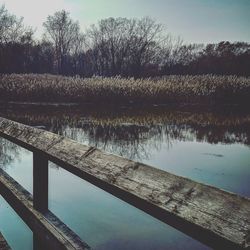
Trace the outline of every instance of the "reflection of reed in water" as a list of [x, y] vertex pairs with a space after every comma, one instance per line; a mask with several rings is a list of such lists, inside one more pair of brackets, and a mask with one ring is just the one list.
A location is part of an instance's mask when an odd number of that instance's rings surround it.
[[165, 107], [138, 108], [117, 108], [103, 107], [96, 109], [91, 106], [75, 107], [53, 107], [47, 108], [37, 107], [28, 108], [24, 108], [18, 107], [10, 108], [8, 112], [0, 111], [0, 115], [23, 123], [35, 126], [44, 126], [44, 128], [53, 132], [67, 136], [82, 143], [88, 144], [102, 149], [128, 158], [141, 160], [150, 158], [150, 153], [154, 150], [160, 150], [163, 143], [170, 147], [175, 140], [182, 141], [203, 141], [211, 143], [241, 143], [246, 145], [250, 145], [250, 113], [230, 112], [226, 114], [226, 109], [222, 113], [218, 112], [191, 110], [180, 111], [177, 109], [170, 109]]

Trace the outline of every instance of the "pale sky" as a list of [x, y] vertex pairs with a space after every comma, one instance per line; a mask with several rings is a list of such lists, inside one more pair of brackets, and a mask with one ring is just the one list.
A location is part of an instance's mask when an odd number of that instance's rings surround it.
[[4, 3], [7, 9], [12, 13], [18, 16], [23, 16], [25, 24], [36, 28], [36, 36], [40, 37], [43, 32], [42, 24], [46, 19], [47, 16], [52, 14], [56, 11], [64, 9], [70, 12], [72, 18], [79, 21], [83, 31], [91, 24], [96, 23], [101, 19], [111, 17], [126, 17], [130, 18], [137, 17], [149, 16], [163, 24], [167, 31], [174, 35], [183, 38], [185, 42], [198, 43], [205, 43], [218, 42], [223, 40], [236, 41], [245, 41], [250, 42], [250, 0], [0, 0], [0, 5]]

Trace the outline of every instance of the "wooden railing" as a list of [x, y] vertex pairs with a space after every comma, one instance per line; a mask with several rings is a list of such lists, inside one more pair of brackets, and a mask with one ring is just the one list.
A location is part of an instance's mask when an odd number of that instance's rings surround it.
[[83, 145], [64, 137], [2, 118], [0, 118], [0, 136], [33, 152], [33, 198], [17, 183], [1, 169], [0, 176], [0, 193], [11, 205], [30, 227], [34, 233], [37, 245], [43, 244], [49, 249], [89, 249], [87, 245], [48, 210], [48, 161], [53, 162], [77, 176], [91, 183], [164, 222], [174, 227], [192, 237], [214, 248], [221, 249], [250, 249], [250, 199], [210, 186], [193, 181], [152, 167], [101, 151], [95, 148]]

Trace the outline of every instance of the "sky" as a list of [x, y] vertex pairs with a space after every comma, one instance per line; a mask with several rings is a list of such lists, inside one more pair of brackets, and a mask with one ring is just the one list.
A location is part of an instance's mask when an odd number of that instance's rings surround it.
[[24, 23], [29, 26], [36, 28], [36, 38], [42, 37], [43, 29], [42, 23], [46, 21], [47, 15], [51, 15], [56, 11], [64, 9], [70, 12], [71, 18], [79, 21], [83, 31], [90, 25], [97, 22], [102, 19], [112, 17], [140, 18], [144, 16], [149, 16], [153, 18], [158, 22], [163, 24], [166, 32], [168, 32], [175, 36], [180, 36], [186, 43], [213, 43], [225, 40], [232, 41], [243, 41], [250, 42], [250, 0], [0, 0], [0, 5], [5, 4], [6, 8], [13, 14], [24, 17]]

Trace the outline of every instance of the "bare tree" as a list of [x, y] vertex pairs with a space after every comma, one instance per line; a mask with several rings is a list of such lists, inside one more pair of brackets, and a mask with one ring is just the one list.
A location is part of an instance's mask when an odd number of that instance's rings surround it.
[[172, 35], [168, 34], [162, 44], [159, 57], [159, 63], [160, 67], [164, 67], [165, 66], [170, 67], [176, 63], [177, 57], [179, 54], [180, 49], [183, 45], [183, 40], [179, 37], [173, 37]]
[[75, 42], [79, 41], [80, 34], [80, 30], [79, 23], [74, 21], [70, 18], [69, 13], [64, 10], [56, 12], [53, 16], [48, 16], [46, 22], [43, 24], [46, 30], [45, 37], [54, 44], [55, 52], [55, 56], [57, 67], [57, 73], [63, 73], [66, 62], [66, 57], [71, 51], [75, 44]]
[[135, 21], [124, 18], [107, 18], [109, 19], [102, 20], [96, 25], [92, 25], [87, 33], [88, 43], [88, 47], [92, 50], [92, 55], [93, 65], [98, 74], [103, 75], [112, 75], [121, 74], [125, 62], [129, 52], [130, 35], [133, 31]]
[[32, 29], [30, 28], [24, 27], [23, 22], [23, 18], [18, 18], [14, 15], [10, 14], [6, 9], [4, 5], [3, 5], [1, 6], [0, 7], [0, 42], [1, 44], [5, 43], [14, 42], [20, 42], [21, 38], [26, 35], [24, 34], [27, 33], [33, 33]]
[[72, 45], [71, 52], [72, 62], [72, 66], [74, 73], [74, 74], [78, 74], [83, 75], [84, 73], [84, 63], [85, 57], [84, 53], [85, 43], [85, 35], [81, 33], [78, 33]]
[[150, 64], [154, 64], [157, 59], [157, 55], [160, 48], [162, 44], [165, 39], [163, 32], [163, 25], [159, 24], [154, 20], [149, 17], [145, 17], [137, 21], [134, 33], [132, 37], [132, 42], [133, 46], [131, 49], [131, 58], [132, 74], [137, 77], [141, 76], [143, 70]]
[[149, 17], [139, 19], [115, 18], [110, 18], [102, 20], [96, 25], [92, 25], [90, 29], [88, 30], [87, 35], [92, 53], [92, 58], [95, 69], [99, 75], [131, 75], [140, 76], [143, 70], [147, 65], [155, 62], [158, 52], [160, 44], [163, 42], [164, 38], [162, 35], [162, 26]]

